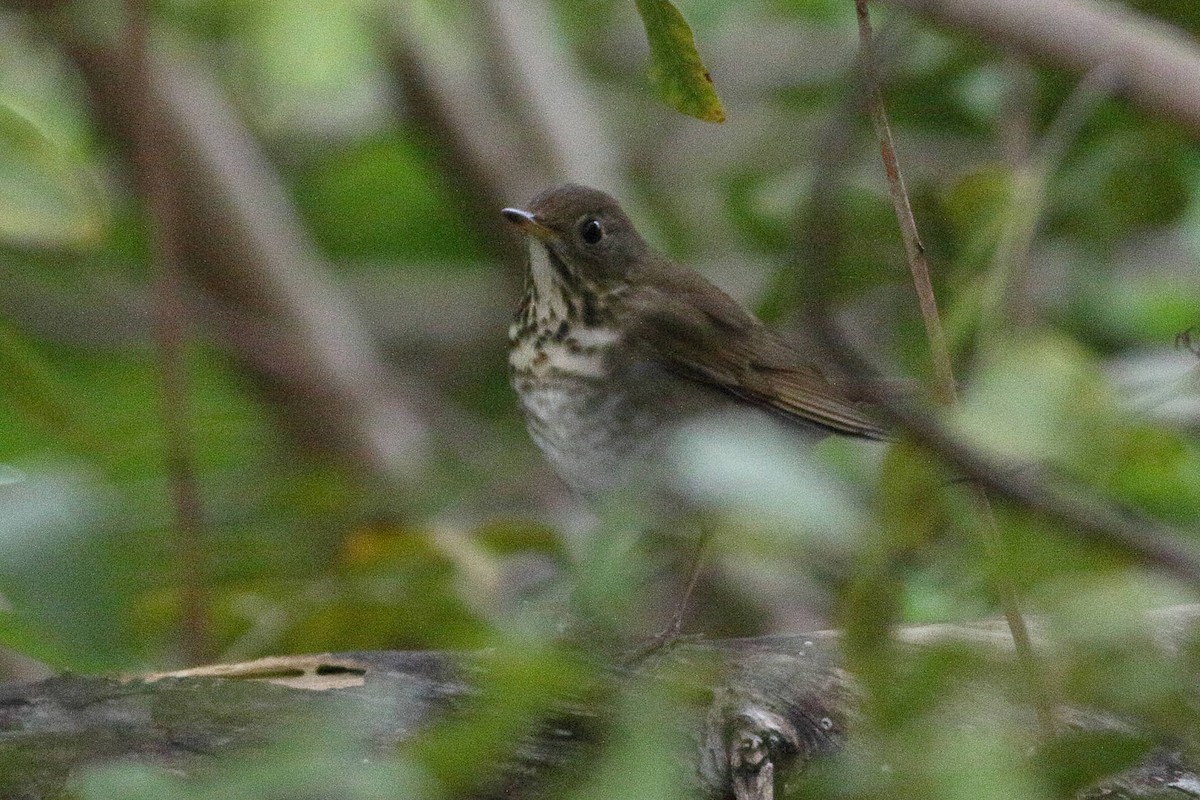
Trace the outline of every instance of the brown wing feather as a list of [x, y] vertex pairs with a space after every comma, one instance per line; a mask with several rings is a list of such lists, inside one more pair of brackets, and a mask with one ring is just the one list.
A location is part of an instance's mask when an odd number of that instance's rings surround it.
[[838, 390], [816, 371], [801, 368], [787, 371], [773, 370], [768, 379], [771, 391], [755, 398], [760, 404], [788, 414], [805, 419], [840, 433], [875, 439], [889, 439], [887, 432], [864, 409], [862, 405], [846, 399]]
[[812, 366], [800, 363], [794, 350], [729, 297], [699, 275], [664, 260], [649, 266], [645, 281], [624, 299], [634, 339], [648, 356], [672, 371], [718, 388], [751, 403], [839, 433], [877, 439], [889, 438], [887, 433], [862, 405], [853, 401]]

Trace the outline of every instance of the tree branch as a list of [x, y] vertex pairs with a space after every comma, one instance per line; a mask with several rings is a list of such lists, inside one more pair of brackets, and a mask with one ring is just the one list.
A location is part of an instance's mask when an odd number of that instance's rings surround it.
[[[343, 753], [348, 763], [395, 757], [397, 747], [467, 705], [487, 667], [487, 660], [468, 653], [383, 651], [274, 658], [117, 680], [76, 675], [0, 687], [0, 788], [6, 796], [59, 797], [68, 780], [86, 766], [107, 763], [160, 765], [182, 776], [210, 775], [217, 760], [279, 739], [330, 714], [353, 719], [356, 729], [374, 732], [357, 747], [330, 742], [330, 752]], [[782, 778], [793, 776], [817, 757], [837, 752], [851, 733], [860, 691], [840, 664], [838, 632], [826, 631], [800, 635], [678, 643], [631, 672], [618, 669], [608, 672], [616, 689], [652, 675], [695, 675], [693, 698], [708, 698], [684, 718], [663, 719], [655, 724], [690, 727], [694, 749], [682, 752], [697, 795], [728, 798], [737, 782], [754, 785], [764, 770]], [[555, 777], [587, 767], [605, 737], [567, 737], [563, 731], [596, 730], [610, 709], [581, 703], [577, 697], [537, 699], [547, 710], [543, 726], [520, 742], [511, 761], [471, 765], [478, 774], [501, 776], [484, 797], [533, 797]], [[1082, 797], [1128, 798], [1168, 785], [1183, 796], [1199, 797], [1200, 778], [1178, 753], [1160, 747], [1138, 766], [1088, 789]], [[1001, 621], [969, 625], [926, 625], [897, 629], [895, 642], [912, 653], [950, 643], [971, 645], [982, 655], [1003, 662], [1011, 658], [1011, 642]], [[1200, 604], [1157, 610], [1146, 617], [1148, 659], [1176, 659], [1185, 651], [1200, 614]], [[1066, 730], [1127, 731], [1127, 724], [1100, 712], [1063, 709], [1058, 723]], [[766, 763], [747, 765], [743, 758], [749, 747], [768, 736], [787, 746], [768, 751]], [[972, 694], [970, 720], [987, 716], [978, 695]]]
[[805, 245], [812, 291], [806, 292], [812, 337], [828, 353], [830, 372], [854, 394], [872, 402], [889, 423], [910, 433], [914, 439], [982, 488], [1060, 526], [1065, 533], [1090, 544], [1108, 548], [1182, 582], [1200, 592], [1200, 550], [1190, 543], [1196, 539], [1133, 511], [1114, 507], [1083, 487], [1071, 486], [1056, 476], [1036, 474], [999, 463], [951, 435], [928, 406], [889, 389], [882, 370], [850, 342], [837, 323], [829, 303], [840, 230], [838, 192], [852, 151], [853, 133], [849, 125], [858, 98], [862, 97], [864, 76], [860, 71], [840, 108], [833, 113], [816, 159], [817, 169], [798, 240]]

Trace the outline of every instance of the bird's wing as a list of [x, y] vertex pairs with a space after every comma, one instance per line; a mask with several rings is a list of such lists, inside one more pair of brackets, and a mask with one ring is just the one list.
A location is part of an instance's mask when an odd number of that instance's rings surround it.
[[794, 350], [733, 300], [699, 276], [679, 269], [629, 293], [625, 300], [631, 327], [631, 342], [648, 357], [670, 371], [717, 388], [753, 404], [838, 433], [876, 439], [889, 439], [889, 435], [861, 404], [853, 401], [812, 366], [800, 363]]

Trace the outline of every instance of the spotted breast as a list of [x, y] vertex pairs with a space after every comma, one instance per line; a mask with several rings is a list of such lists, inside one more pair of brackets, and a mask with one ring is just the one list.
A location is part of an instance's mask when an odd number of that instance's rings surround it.
[[[660, 380], [656, 370], [637, 365], [628, 346], [612, 323], [611, 297], [586, 286], [568, 284], [571, 275], [541, 243], [531, 242], [529, 278], [524, 299], [510, 328], [510, 377], [532, 438], [564, 481], [577, 492], [592, 495], [628, 484], [652, 462], [648, 454], [661, 445], [661, 425], [646, 398], [655, 392]], [[645, 373], [630, 381], [631, 370]]]
[[566, 482], [587, 494], [629, 483], [644, 469], [661, 473], [663, 460], [645, 457], [660, 449], [692, 416], [716, 409], [818, 435], [833, 433], [865, 438], [887, 438], [888, 434], [866, 406], [805, 361], [792, 346], [701, 275], [652, 250], [613, 198], [587, 186], [567, 185], [545, 191], [531, 201], [530, 209], [506, 208], [501, 213], [523, 235], [530, 246], [526, 292], [511, 332], [512, 380], [533, 437]]

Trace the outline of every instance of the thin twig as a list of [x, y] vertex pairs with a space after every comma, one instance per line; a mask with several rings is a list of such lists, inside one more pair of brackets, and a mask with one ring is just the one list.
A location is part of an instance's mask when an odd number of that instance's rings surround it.
[[974, 484], [968, 488], [979, 532], [985, 548], [990, 569], [991, 583], [1013, 642], [1016, 661], [1036, 715], [1039, 734], [1044, 741], [1049, 741], [1055, 734], [1056, 703], [1021, 607], [1021, 597], [1013, 581], [1005, 571], [1006, 558], [1005, 545], [992, 503], [986, 489]]
[[912, 438], [970, 480], [991, 491], [995, 497], [1013, 502], [1035, 516], [1059, 526], [1063, 534], [1089, 545], [1102, 547], [1175, 579], [1200, 594], [1200, 548], [1190, 545], [1200, 533], [1183, 533], [1146, 516], [1095, 497], [1087, 488], [1071, 484], [1060, 476], [1013, 469], [1011, 464], [1002, 464], [950, 434], [938, 420], [931, 407], [903, 393], [889, 391], [884, 371], [853, 346], [837, 324], [828, 300], [839, 227], [837, 196], [852, 149], [852, 137], [845, 120], [851, 112], [848, 104], [835, 113], [830, 129], [824, 134], [806, 217], [801, 223], [800, 241], [807, 247], [813, 291], [806, 293], [814, 340], [831, 356], [828, 366], [834, 378], [874, 404], [886, 423], [907, 431]]
[[[866, 0], [855, 0], [865, 77], [867, 104], [879, 144], [892, 202], [904, 244], [925, 327], [936, 379], [935, 394], [944, 405], [956, 404], [956, 390], [950, 354], [939, 315], [928, 264], [904, 183], [875, 64], [874, 47]], [[1017, 659], [1029, 687], [1042, 737], [1048, 740], [1054, 734], [1054, 709], [1019, 601], [1019, 593], [1002, 567], [1004, 543], [986, 490], [972, 486], [970, 490], [978, 529], [982, 536], [990, 560], [993, 587], [1012, 636]]]
[[128, 18], [127, 43], [131, 66], [132, 103], [139, 111], [133, 141], [134, 160], [151, 230], [151, 256], [156, 268], [155, 336], [158, 358], [167, 474], [175, 516], [182, 602], [181, 653], [188, 663], [203, 663], [211, 659], [212, 651], [205, 577], [207, 573], [200, 493], [192, 459], [193, 435], [189, 410], [186, 362], [186, 315], [180, 271], [181, 249], [177, 193], [171, 167], [162, 148], [162, 120], [149, 70], [150, 13], [145, 0], [125, 0]]
[[1013, 502], [1035, 516], [1060, 526], [1063, 533], [1089, 545], [1101, 546], [1179, 581], [1200, 594], [1200, 548], [1190, 545], [1200, 533], [1182, 533], [1158, 521], [1095, 497], [1090, 491], [1057, 476], [1016, 469], [996, 461], [950, 434], [928, 406], [905, 394], [888, 390], [884, 371], [853, 346], [838, 325], [828, 301], [839, 226], [837, 197], [852, 147], [850, 131], [844, 121], [850, 112], [848, 105], [833, 116], [833, 124], [824, 135], [806, 218], [801, 221], [801, 242], [807, 245], [813, 291], [806, 293], [814, 340], [830, 354], [829, 368], [836, 379], [874, 404], [884, 421], [907, 432], [915, 441], [999, 498]]
[[863, 63], [866, 73], [867, 106], [878, 141], [889, 188], [890, 197], [901, 232], [930, 348], [934, 371], [936, 392], [942, 402], [948, 405], [955, 403], [956, 391], [950, 355], [931, 282], [928, 264], [912, 211], [897, 157], [875, 64], [871, 27], [865, 0], [855, 0], [861, 48], [864, 54]]

